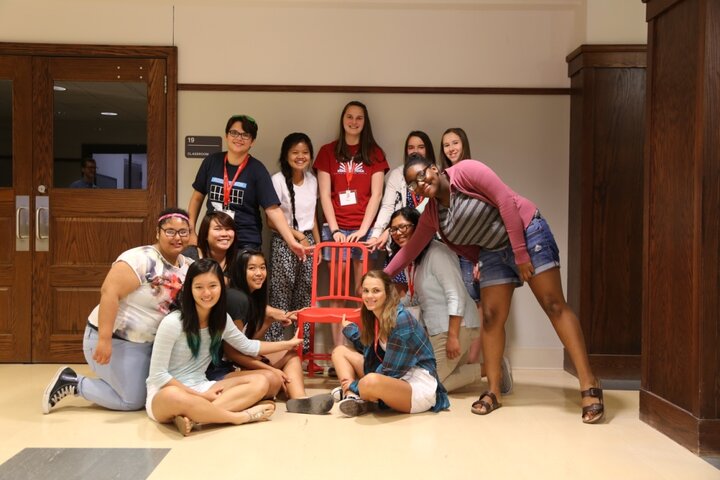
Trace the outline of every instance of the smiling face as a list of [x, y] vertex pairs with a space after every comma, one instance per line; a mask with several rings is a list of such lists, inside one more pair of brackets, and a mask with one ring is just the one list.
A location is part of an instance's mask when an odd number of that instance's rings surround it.
[[363, 109], [361, 107], [354, 105], [350, 105], [345, 111], [343, 118], [343, 127], [346, 135], [355, 138], [359, 137], [364, 127], [365, 121], [365, 117]]
[[372, 312], [377, 316], [382, 310], [387, 298], [387, 293], [383, 281], [377, 278], [366, 277], [362, 284], [362, 294], [361, 294], [363, 302], [368, 311]]
[[392, 219], [390, 226], [390, 230], [393, 241], [400, 247], [404, 247], [407, 242], [411, 238], [414, 231], [414, 224], [412, 223], [401, 214], [400, 214]]
[[[226, 134], [226, 140], [229, 152], [240, 158], [244, 158], [248, 153], [254, 143], [254, 139], [252, 137], [248, 138], [243, 138], [245, 132], [241, 121], [235, 121]], [[233, 137], [230, 132], [237, 132], [241, 134]]]
[[221, 285], [216, 272], [207, 272], [197, 275], [192, 282], [192, 294], [198, 311], [210, 311], [217, 303], [221, 294]]
[[442, 145], [443, 151], [453, 165], [462, 159], [463, 149], [462, 140], [456, 133], [450, 132], [443, 136], [442, 141]]
[[412, 188], [411, 185], [413, 182], [417, 182], [417, 187], [413, 190], [415, 193], [424, 197], [433, 198], [437, 197], [438, 191], [439, 173], [437, 169], [434, 165], [425, 166], [421, 164], [415, 164], [407, 168], [405, 177], [408, 188]]
[[208, 245], [212, 251], [223, 252], [227, 251], [231, 246], [235, 236], [234, 228], [230, 228], [222, 225], [215, 219], [211, 219], [210, 226], [208, 232]]
[[[160, 226], [156, 236], [159, 250], [166, 259], [171, 260], [175, 259], [186, 247], [189, 240], [189, 226], [187, 221], [179, 217], [173, 216], [164, 221]], [[172, 236], [168, 235], [170, 233], [174, 234]]]
[[411, 136], [407, 142], [407, 152], [406, 152], [408, 156], [414, 153], [416, 153], [426, 158], [426, 147], [423, 140], [419, 137], [415, 136]]
[[310, 164], [311, 160], [312, 160], [309, 147], [305, 142], [299, 142], [291, 147], [288, 153], [287, 159], [290, 166], [293, 171], [300, 171], [304, 173]]
[[264, 257], [257, 255], [253, 255], [248, 260], [246, 271], [246, 275], [247, 283], [251, 293], [256, 290], [260, 289], [263, 285], [267, 276], [266, 263]]

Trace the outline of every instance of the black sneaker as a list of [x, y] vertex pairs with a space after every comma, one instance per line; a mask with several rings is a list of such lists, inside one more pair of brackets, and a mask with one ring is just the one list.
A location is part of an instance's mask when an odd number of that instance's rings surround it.
[[364, 414], [368, 412], [370, 407], [369, 402], [366, 401], [353, 396], [354, 397], [349, 396], [339, 402], [338, 405], [340, 410], [345, 416], [350, 417], [355, 417]]
[[53, 377], [43, 393], [42, 402], [42, 410], [44, 414], [48, 414], [53, 407], [62, 399], [70, 395], [76, 395], [77, 391], [78, 379], [75, 371], [68, 367], [61, 367]]

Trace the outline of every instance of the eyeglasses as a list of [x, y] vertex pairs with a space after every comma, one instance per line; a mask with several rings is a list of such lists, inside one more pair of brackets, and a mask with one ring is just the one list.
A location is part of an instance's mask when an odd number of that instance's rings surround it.
[[245, 141], [249, 140], [253, 137], [250, 133], [244, 132], [240, 132], [236, 130], [233, 129], [228, 132], [229, 136], [234, 139], [238, 138], [238, 137]]
[[173, 238], [177, 235], [178, 235], [182, 238], [188, 237], [190, 233], [191, 232], [187, 229], [176, 230], [174, 229], [166, 229], [160, 228], [164, 233], [167, 238]]
[[396, 225], [398, 226], [390, 227], [389, 230], [390, 234], [393, 235], [397, 233], [405, 233], [411, 228], [415, 226], [414, 224], [410, 223], [405, 223], [407, 224]]
[[426, 181], [426, 171], [432, 165], [428, 165], [416, 174], [415, 180], [409, 183], [408, 186], [412, 191], [416, 191], [420, 184], [424, 184]]

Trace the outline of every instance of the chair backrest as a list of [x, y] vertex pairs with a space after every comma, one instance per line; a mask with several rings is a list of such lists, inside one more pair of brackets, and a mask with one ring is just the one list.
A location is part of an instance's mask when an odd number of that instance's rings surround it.
[[[351, 253], [353, 248], [360, 249], [362, 253], [361, 268], [363, 274], [367, 273], [368, 263], [368, 253], [367, 248], [364, 244], [356, 243], [322, 242], [315, 245], [313, 257], [312, 290], [312, 305], [317, 306], [317, 301], [332, 300], [346, 300], [361, 303], [361, 299], [353, 289], [352, 282], [352, 268]], [[327, 294], [319, 294], [319, 265], [323, 258], [323, 250], [330, 259], [328, 263], [328, 285]]]

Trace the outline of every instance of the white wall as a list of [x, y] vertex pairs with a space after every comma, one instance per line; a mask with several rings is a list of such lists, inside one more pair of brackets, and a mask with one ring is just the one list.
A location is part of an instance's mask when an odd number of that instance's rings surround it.
[[[0, 0], [0, 41], [64, 43], [176, 45], [179, 51], [179, 83], [474, 87], [569, 87], [565, 56], [582, 43], [645, 43], [644, 5], [638, 0], [377, 0], [355, 1], [333, 0], [113, 0]], [[186, 205], [198, 160], [183, 157], [184, 135], [221, 135], [226, 118], [233, 113], [249, 113], [259, 121], [260, 133], [254, 152], [274, 173], [280, 138], [292, 130], [307, 131], [318, 148], [334, 136], [340, 110], [347, 100], [358, 98], [368, 104], [375, 131], [392, 164], [398, 164], [406, 131], [417, 128], [426, 130], [438, 147], [440, 133], [449, 126], [461, 126], [468, 132], [474, 156], [487, 162], [517, 191], [538, 203], [551, 223], [566, 265], [568, 172], [569, 96], [372, 95], [202, 92], [179, 92], [179, 152], [178, 165], [179, 205]], [[510, 351], [516, 367], [559, 367], [563, 364], [560, 344], [527, 287], [516, 292], [509, 328]]]

